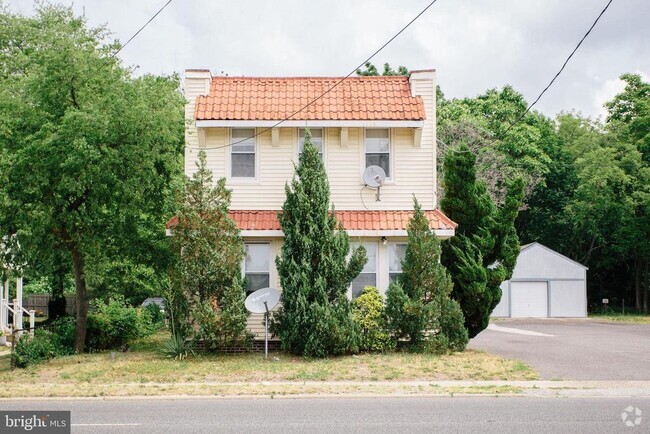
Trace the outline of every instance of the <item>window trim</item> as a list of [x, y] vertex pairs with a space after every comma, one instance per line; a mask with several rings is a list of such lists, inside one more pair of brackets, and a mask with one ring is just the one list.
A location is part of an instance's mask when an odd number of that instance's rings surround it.
[[392, 272], [390, 268], [391, 260], [391, 246], [393, 246], [402, 245], [406, 247], [408, 246], [408, 242], [409, 241], [406, 240], [402, 241], [389, 241], [387, 247], [387, 256], [388, 262], [387, 271], [388, 281], [388, 285], [390, 285], [391, 281], [391, 274], [403, 274], [403, 270], [399, 271], [400, 272], [393, 271]]
[[228, 160], [226, 164], [227, 166], [227, 177], [228, 181], [236, 183], [247, 183], [259, 181], [259, 162], [260, 158], [259, 155], [260, 151], [259, 146], [258, 133], [257, 128], [252, 128], [248, 127], [242, 128], [234, 127], [228, 129], [228, 143], [231, 144], [233, 140], [232, 130], [252, 129], [256, 135], [253, 139], [254, 143], [254, 171], [255, 173], [253, 177], [232, 177], [232, 145], [228, 146]]
[[311, 130], [318, 129], [322, 129], [322, 160], [325, 167], [327, 170], [327, 142], [328, 128], [324, 127], [316, 127], [302, 126], [295, 128], [295, 147], [294, 151], [295, 163], [297, 165], [299, 161], [300, 153], [300, 129], [308, 128]]
[[[394, 128], [388, 127], [368, 127], [363, 129], [363, 142], [361, 143], [360, 150], [361, 158], [360, 156], [361, 170], [361, 179], [363, 177], [362, 175], [366, 168], [366, 148], [367, 130], [388, 130], [389, 150], [388, 152], [389, 156], [389, 170], [391, 174], [387, 175], [386, 181], [394, 181], [395, 177], [395, 172], [394, 155], [395, 151], [394, 142]], [[363, 184], [363, 179], [361, 181]]]
[[[267, 271], [269, 278], [269, 286], [272, 286], [271, 280], [272, 278], [272, 262], [273, 256], [272, 243], [269, 241], [253, 241], [255, 242], [244, 241], [244, 246], [251, 245], [267, 245], [269, 249], [268, 264], [268, 271]], [[242, 260], [241, 265], [241, 274], [243, 279], [246, 279], [246, 258], [247, 254], [245, 254]], [[263, 274], [263, 272], [256, 271], [252, 271], [250, 273]], [[247, 288], [244, 288], [245, 293], [247, 294]]]
[[[351, 250], [362, 245], [366, 246], [369, 244], [375, 244], [375, 269], [374, 273], [375, 277], [375, 286], [379, 291], [380, 260], [380, 242], [377, 240], [364, 240], [366, 241], [352, 242], [350, 244]], [[352, 284], [356, 278], [349, 284], [348, 293], [348, 297], [351, 301], [353, 296], [352, 289]], [[373, 274], [369, 272], [364, 273], [362, 270], [357, 277], [358, 277], [362, 274]]]

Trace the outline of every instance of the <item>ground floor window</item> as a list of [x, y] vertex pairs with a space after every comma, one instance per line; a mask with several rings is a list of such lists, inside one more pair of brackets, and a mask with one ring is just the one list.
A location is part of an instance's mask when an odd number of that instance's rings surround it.
[[391, 243], [388, 245], [389, 257], [389, 279], [391, 283], [396, 280], [402, 272], [402, 261], [404, 260], [406, 251], [407, 243]]
[[246, 282], [246, 295], [259, 289], [269, 287], [270, 285], [270, 254], [271, 252], [269, 243], [245, 243], [246, 255], [244, 265], [244, 271]]
[[[377, 242], [371, 243], [362, 243], [366, 250], [367, 259], [368, 259], [361, 272], [353, 281], [351, 285], [352, 299], [353, 299], [361, 295], [365, 286], [377, 286]], [[358, 246], [360, 244], [356, 244], [354, 247]]]

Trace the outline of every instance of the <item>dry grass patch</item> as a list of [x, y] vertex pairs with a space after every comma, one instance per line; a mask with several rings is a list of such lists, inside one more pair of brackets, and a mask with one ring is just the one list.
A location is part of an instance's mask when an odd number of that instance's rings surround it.
[[626, 315], [620, 314], [590, 314], [589, 317], [595, 319], [608, 321], [615, 322], [621, 322], [641, 324], [650, 324], [650, 315], [636, 314], [624, 314]]
[[[311, 393], [293, 385], [277, 385], [283, 382], [341, 382], [340, 386], [347, 392], [352, 386], [344, 382], [429, 381], [452, 380], [534, 380], [539, 376], [528, 366], [520, 362], [501, 358], [476, 350], [442, 356], [400, 353], [378, 354], [366, 354], [320, 360], [309, 360], [284, 354], [271, 354], [268, 360], [260, 353], [231, 355], [200, 355], [180, 361], [165, 358], [156, 351], [157, 347], [166, 337], [163, 332], [134, 345], [129, 352], [106, 352], [57, 358], [37, 366], [21, 370], [9, 370], [9, 356], [0, 357], [0, 380], [5, 388], [0, 396], [105, 396], [163, 394], [200, 394], [204, 395], [223, 394], [274, 394], [273, 387], [282, 389], [276, 393]], [[340, 393], [335, 390], [320, 390], [324, 393]], [[325, 389], [337, 388], [329, 384]], [[269, 386], [259, 386], [268, 381]]]

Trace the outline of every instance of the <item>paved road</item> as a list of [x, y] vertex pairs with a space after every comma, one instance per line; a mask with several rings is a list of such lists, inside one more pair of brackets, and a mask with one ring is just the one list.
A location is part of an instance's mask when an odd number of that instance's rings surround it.
[[[519, 359], [528, 363], [540, 373], [541, 379], [552, 380], [558, 379], [571, 380], [650, 380], [650, 324], [607, 323], [592, 320], [528, 319], [508, 319], [493, 322], [501, 331], [486, 329], [470, 342], [470, 348], [479, 349], [505, 357]], [[545, 336], [530, 334], [519, 334], [523, 332], [551, 335]]]
[[[453, 398], [393, 398], [224, 400], [189, 399], [179, 400], [167, 399], [107, 400], [0, 401], [0, 410], [72, 410], [72, 433], [227, 433], [231, 432], [312, 433], [368, 433], [417, 432], [522, 433], [587, 433], [648, 432], [650, 427], [650, 398], [638, 398], [630, 399], [584, 398], [457, 397]], [[633, 428], [626, 427], [621, 417], [622, 411], [632, 404], [643, 412], [639, 425]]]

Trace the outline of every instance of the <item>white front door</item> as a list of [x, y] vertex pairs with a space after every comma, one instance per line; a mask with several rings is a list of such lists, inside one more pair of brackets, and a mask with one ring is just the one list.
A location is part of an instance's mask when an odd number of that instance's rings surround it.
[[511, 317], [548, 317], [547, 287], [547, 282], [511, 282]]

